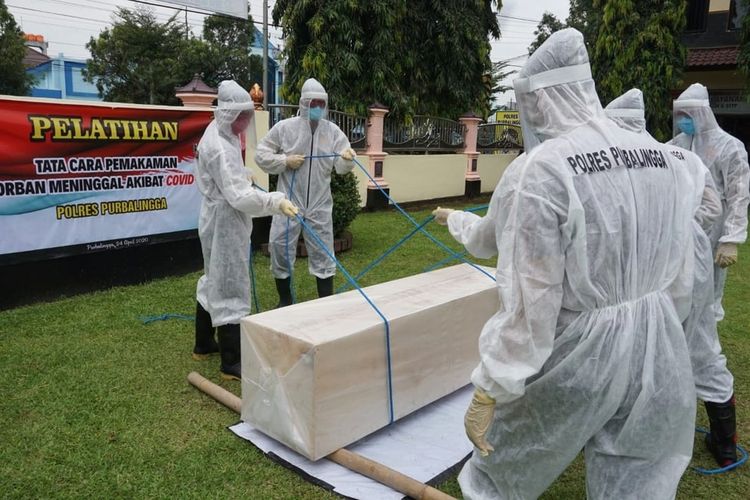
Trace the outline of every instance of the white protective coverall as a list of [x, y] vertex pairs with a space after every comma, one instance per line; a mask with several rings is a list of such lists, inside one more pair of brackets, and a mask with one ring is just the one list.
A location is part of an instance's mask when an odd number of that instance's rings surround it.
[[[239, 323], [240, 319], [250, 313], [249, 251], [253, 217], [282, 213], [279, 208], [286, 195], [279, 192], [265, 193], [254, 188], [241, 154], [240, 137], [232, 132], [232, 124], [243, 110], [253, 112], [254, 105], [247, 91], [233, 81], [221, 81], [218, 90], [218, 103], [214, 113], [214, 119], [206, 129], [198, 145], [197, 185], [203, 196], [198, 226], [204, 262], [204, 274], [199, 280], [197, 286], [197, 300], [210, 315], [214, 326]], [[254, 120], [247, 129], [254, 132]]]
[[[713, 284], [714, 262], [712, 247], [707, 233], [721, 215], [722, 209], [710, 172], [695, 154], [675, 146], [672, 155], [694, 157], [688, 164], [697, 185], [704, 184], [704, 191], [700, 207], [696, 213], [693, 228], [695, 240], [695, 255], [694, 282], [690, 315], [683, 324], [688, 342], [695, 381], [697, 396], [704, 401], [723, 403], [733, 395], [733, 377], [726, 365], [726, 357], [722, 354], [713, 307], [714, 288]], [[605, 109], [606, 115], [618, 124], [621, 128], [650, 136], [646, 130], [645, 110], [642, 92], [638, 89], [632, 89], [611, 102]]]
[[[345, 174], [353, 169], [355, 163], [336, 157], [307, 159], [303, 165], [295, 171], [286, 166], [286, 156], [296, 154], [306, 156], [330, 155], [341, 152], [351, 147], [348, 138], [335, 124], [325, 119], [320, 119], [313, 133], [309, 117], [310, 103], [313, 99], [325, 101], [327, 110], [328, 96], [322, 85], [316, 79], [307, 79], [301, 90], [298, 116], [278, 122], [258, 144], [255, 158], [259, 167], [268, 173], [278, 175], [277, 189], [287, 195], [293, 203], [300, 208], [300, 214], [333, 253], [333, 234], [332, 213], [333, 203], [330, 186], [333, 169], [339, 174]], [[297, 220], [275, 215], [272, 222], [269, 240], [272, 274], [279, 279], [287, 278], [294, 265], [296, 248], [301, 226]], [[309, 272], [321, 280], [335, 275], [336, 265], [311, 238], [306, 238], [305, 242], [308, 255]], [[287, 242], [287, 226], [289, 231]]]
[[605, 112], [606, 116], [615, 122], [619, 127], [632, 132], [644, 134], [651, 136], [646, 129], [645, 109], [642, 90], [635, 88], [629, 90], [609, 103], [605, 108]]
[[[695, 131], [694, 136], [679, 132], [675, 122], [675, 136], [670, 143], [691, 151], [698, 155], [711, 173], [722, 204], [723, 212], [711, 229], [709, 234], [715, 253], [720, 243], [744, 243], [747, 236], [747, 212], [750, 199], [750, 171], [746, 149], [740, 141], [720, 128], [710, 107], [708, 91], [703, 85], [696, 83], [687, 88], [672, 104], [675, 118], [681, 113], [687, 114], [693, 121]], [[714, 272], [714, 309], [717, 322], [724, 318], [722, 303], [723, 291], [728, 270], [715, 265]]]
[[[692, 455], [695, 394], [687, 346], [681, 323], [689, 313], [692, 273], [683, 276], [693, 257], [691, 221], [703, 190], [696, 188], [681, 159], [671, 156], [667, 147], [641, 135], [622, 130], [604, 116], [592, 79], [582, 35], [572, 28], [554, 33], [530, 58], [514, 84], [524, 130], [526, 154], [515, 161], [493, 195], [487, 217], [481, 218], [456, 211], [447, 217], [451, 232], [479, 257], [498, 253], [497, 281], [502, 307], [484, 326], [479, 343], [480, 363], [472, 375], [474, 385], [496, 400], [494, 419], [486, 437], [495, 450], [484, 458], [476, 450], [458, 478], [466, 499], [493, 498], [529, 499], [538, 497], [581, 451], [585, 448], [588, 498], [673, 498], [680, 478]], [[529, 148], [537, 137], [543, 144]]]

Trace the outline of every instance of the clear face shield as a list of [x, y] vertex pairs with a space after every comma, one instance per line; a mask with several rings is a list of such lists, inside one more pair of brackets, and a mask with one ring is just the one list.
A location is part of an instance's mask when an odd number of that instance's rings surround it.
[[691, 136], [695, 135], [699, 129], [696, 122], [700, 120], [701, 113], [710, 112], [710, 105], [708, 100], [698, 99], [680, 99], [673, 101], [673, 136], [675, 137], [682, 133]]
[[524, 144], [524, 150], [528, 153], [545, 140], [550, 138], [543, 133], [545, 109], [539, 109], [537, 92], [542, 91], [547, 88], [591, 79], [591, 71], [589, 63], [558, 68], [513, 80], [513, 85], [519, 111]]
[[611, 108], [606, 108], [605, 111], [606, 116], [615, 122], [619, 127], [632, 132], [640, 133], [646, 130], [646, 124], [645, 113], [643, 109]]
[[328, 97], [326, 93], [305, 92], [300, 99], [299, 112], [299, 116], [309, 119], [311, 121], [319, 121], [327, 118], [328, 114]]

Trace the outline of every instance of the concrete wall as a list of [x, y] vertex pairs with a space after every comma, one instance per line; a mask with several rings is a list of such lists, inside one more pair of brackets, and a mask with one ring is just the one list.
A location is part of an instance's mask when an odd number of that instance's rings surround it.
[[259, 141], [266, 135], [269, 129], [269, 111], [255, 111], [254, 119], [255, 125], [255, 131], [248, 130], [246, 144], [245, 165], [251, 168], [254, 176], [258, 185], [264, 189], [268, 190], [268, 175], [258, 167], [254, 160], [255, 148], [253, 143], [255, 140], [253, 136]]
[[81, 100], [102, 101], [95, 85], [84, 80], [82, 72], [86, 65], [85, 61], [69, 60], [61, 56], [26, 71], [37, 79], [31, 90], [31, 96], [36, 97], [56, 98]]
[[[353, 172], [358, 181], [358, 189], [360, 197], [360, 206], [365, 207], [367, 199], [367, 188], [369, 180], [365, 174], [360, 168], [355, 165]], [[369, 157], [365, 155], [358, 155], [357, 159], [365, 167], [369, 168]]]
[[480, 155], [478, 161], [478, 169], [481, 179], [481, 193], [492, 193], [508, 165], [519, 155], [516, 152], [507, 154], [488, 154]]
[[730, 8], [730, 0], [711, 0], [709, 3], [709, 12], [713, 13], [714, 12], [728, 11]]
[[743, 89], [746, 84], [746, 79], [740, 74], [738, 70], [722, 70], [720, 71], [688, 71], [684, 73], [683, 82], [679, 89], [683, 90], [693, 83], [701, 83], [711, 90], [725, 90]]
[[390, 195], [399, 203], [446, 197], [460, 196], [464, 194], [464, 181], [466, 165], [466, 160], [464, 154], [443, 154], [439, 155], [390, 155], [385, 159], [383, 175], [390, 187]]

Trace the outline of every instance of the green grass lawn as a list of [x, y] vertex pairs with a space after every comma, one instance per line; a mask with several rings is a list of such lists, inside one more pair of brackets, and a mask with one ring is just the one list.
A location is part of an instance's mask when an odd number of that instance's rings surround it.
[[[5, 498], [52, 497], [77, 498], [322, 498], [335, 497], [265, 458], [258, 450], [225, 429], [239, 418], [186, 383], [186, 375], [193, 369], [238, 394], [239, 382], [219, 382], [217, 358], [202, 362], [192, 361], [193, 323], [176, 319], [143, 325], [138, 317], [170, 312], [190, 315], [194, 312], [196, 273], [23, 307], [0, 313], [0, 495]], [[750, 324], [750, 244], [740, 252], [740, 263], [731, 270], [725, 298], [726, 319], [721, 325], [722, 341], [735, 377], [740, 439], [750, 436], [750, 383], [749, 374], [750, 356], [745, 325]], [[355, 274], [413, 227], [394, 212], [361, 214], [352, 226], [356, 248], [340, 257], [345, 266]], [[365, 285], [418, 273], [447, 255], [423, 236], [417, 236], [362, 280]], [[750, 488], [750, 465], [732, 473], [706, 478], [688, 470], [681, 483], [678, 498], [746, 499]], [[579, 458], [542, 498], [585, 498], [582, 462]], [[273, 307], [277, 300], [267, 257], [256, 256], [255, 267], [262, 309]], [[308, 300], [315, 296], [315, 279], [308, 275], [304, 258], [296, 264], [297, 299]], [[427, 228], [456, 250], [461, 250], [441, 227], [432, 224]], [[702, 444], [697, 441], [694, 464], [712, 466]], [[440, 486], [444, 491], [461, 496], [455, 478]], [[419, 221], [429, 213], [426, 209], [411, 212]], [[705, 411], [699, 407], [699, 421], [705, 425]], [[337, 275], [337, 286], [345, 281]]]

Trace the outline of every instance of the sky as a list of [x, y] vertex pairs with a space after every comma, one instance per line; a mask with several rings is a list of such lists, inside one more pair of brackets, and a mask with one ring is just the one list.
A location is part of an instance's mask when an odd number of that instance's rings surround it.
[[[138, 3], [131, 0], [6, 0], [6, 4], [23, 31], [30, 34], [42, 34], [49, 43], [48, 55], [55, 57], [61, 53], [68, 57], [83, 60], [90, 56], [85, 46], [91, 37], [95, 37], [112, 22], [113, 14], [118, 6], [133, 8]], [[522, 66], [527, 56], [527, 48], [534, 38], [533, 33], [544, 12], [548, 10], [563, 20], [568, 16], [569, 0], [504, 0], [500, 16], [502, 39], [492, 41], [491, 61], [510, 60], [508, 64]], [[204, 15], [195, 13], [187, 13], [188, 24], [195, 35], [200, 34]], [[250, 12], [255, 22], [263, 22], [262, 0], [250, 0]], [[177, 12], [175, 8], [152, 6], [158, 18], [164, 22]], [[277, 46], [283, 46], [280, 29], [269, 26], [269, 36], [271, 43]], [[498, 103], [504, 103], [511, 97], [512, 92], [498, 97]], [[271, 13], [275, 0], [269, 0], [269, 22], [272, 22]], [[148, 3], [166, 5], [158, 0], [147, 0]], [[185, 15], [183, 10], [178, 17], [184, 23]]]

